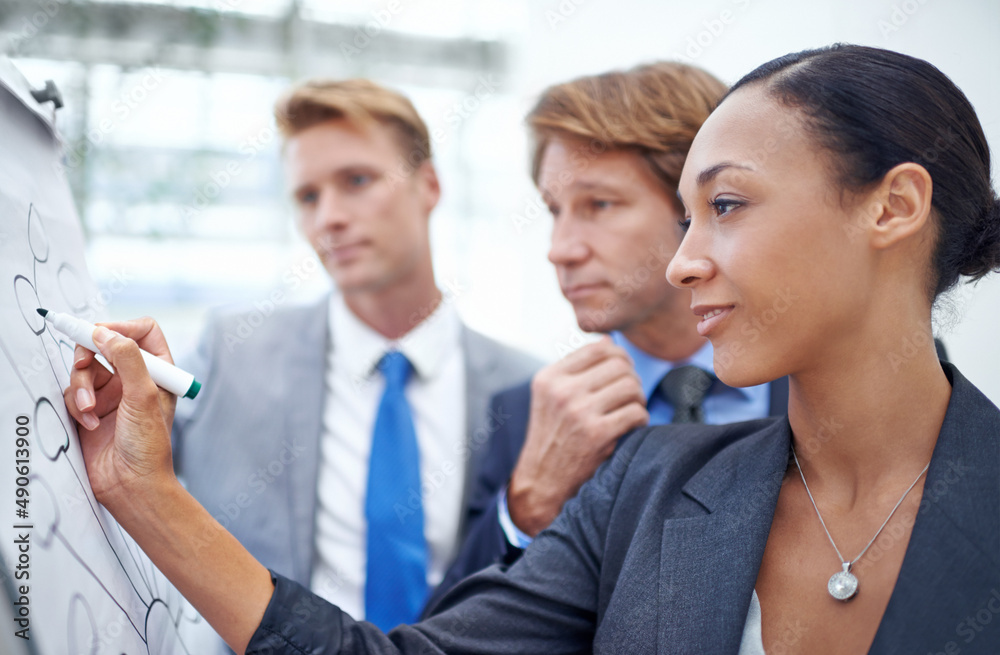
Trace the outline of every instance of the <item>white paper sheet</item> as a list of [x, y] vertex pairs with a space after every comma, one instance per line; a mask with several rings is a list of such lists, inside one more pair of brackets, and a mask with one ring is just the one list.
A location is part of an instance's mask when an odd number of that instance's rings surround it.
[[[38, 306], [99, 321], [100, 293], [87, 273], [82, 232], [60, 161], [61, 145], [51, 126], [52, 104], [39, 105], [30, 97], [30, 88], [8, 61], [0, 58], [0, 351], [0, 548], [5, 564], [2, 575], [12, 576], [14, 586], [28, 585], [28, 634], [38, 654], [194, 653], [198, 651], [181, 636], [203, 621], [100, 505], [95, 501], [88, 483], [75, 428], [63, 404], [62, 390], [68, 383], [74, 346], [49, 329], [35, 310]], [[27, 504], [17, 505], [16, 438], [20, 420], [31, 433]], [[0, 626], [5, 633], [0, 644], [16, 643], [17, 622]], [[24, 535], [28, 533], [28, 568], [17, 569]], [[4, 600], [17, 617], [23, 606]], [[17, 579], [26, 570], [30, 577]]]

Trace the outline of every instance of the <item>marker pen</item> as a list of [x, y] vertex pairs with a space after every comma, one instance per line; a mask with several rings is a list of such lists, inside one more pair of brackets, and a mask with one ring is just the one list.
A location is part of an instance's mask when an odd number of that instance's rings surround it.
[[[201, 383], [195, 380], [193, 375], [143, 350], [140, 350], [150, 376], [159, 387], [181, 397], [194, 398], [201, 389]], [[53, 312], [40, 308], [36, 311], [57, 329], [69, 337], [78, 344], [100, 356], [99, 350], [93, 342], [92, 335], [97, 326], [68, 314]]]

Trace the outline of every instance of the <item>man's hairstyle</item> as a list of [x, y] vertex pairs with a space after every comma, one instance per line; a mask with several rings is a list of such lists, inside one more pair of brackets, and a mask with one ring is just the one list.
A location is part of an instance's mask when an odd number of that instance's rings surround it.
[[678, 210], [683, 210], [676, 194], [682, 167], [695, 134], [726, 92], [726, 86], [712, 75], [698, 68], [674, 62], [658, 62], [629, 69], [584, 77], [550, 87], [545, 91], [526, 119], [534, 141], [532, 177], [537, 185], [544, 151], [552, 138], [571, 138], [581, 140], [589, 151], [595, 154], [609, 150], [630, 150], [639, 154]]
[[367, 127], [374, 123], [385, 125], [394, 131], [406, 161], [414, 168], [431, 158], [431, 146], [427, 127], [410, 101], [401, 94], [365, 79], [333, 80], [313, 79], [293, 87], [276, 102], [274, 113], [278, 129], [286, 139], [316, 125], [330, 120], [343, 118], [361, 127]]

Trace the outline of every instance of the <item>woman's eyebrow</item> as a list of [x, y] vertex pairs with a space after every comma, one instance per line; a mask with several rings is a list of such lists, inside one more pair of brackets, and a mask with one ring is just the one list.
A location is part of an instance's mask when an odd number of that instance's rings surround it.
[[723, 171], [729, 168], [737, 168], [750, 171], [754, 171], [753, 167], [747, 165], [730, 162], [722, 162], [703, 170], [698, 176], [695, 183], [700, 187], [708, 184]]

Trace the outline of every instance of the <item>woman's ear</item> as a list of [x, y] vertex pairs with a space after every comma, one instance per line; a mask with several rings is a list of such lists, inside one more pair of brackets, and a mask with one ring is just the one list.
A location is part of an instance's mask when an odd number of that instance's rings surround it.
[[878, 206], [879, 215], [870, 228], [871, 242], [873, 247], [883, 249], [891, 247], [922, 230], [930, 219], [932, 191], [932, 179], [924, 167], [916, 163], [908, 162], [897, 165], [886, 174], [878, 188], [874, 193], [872, 199]]

